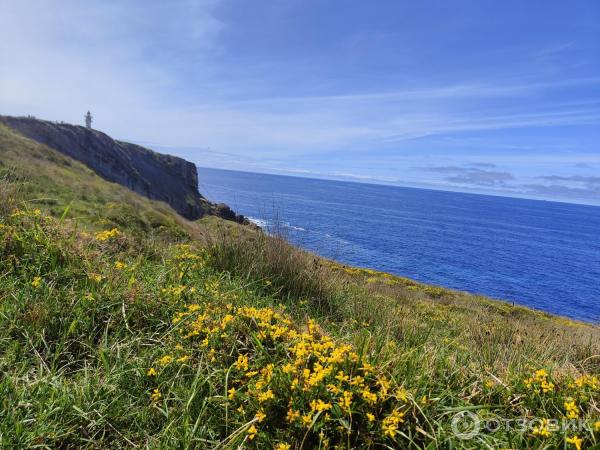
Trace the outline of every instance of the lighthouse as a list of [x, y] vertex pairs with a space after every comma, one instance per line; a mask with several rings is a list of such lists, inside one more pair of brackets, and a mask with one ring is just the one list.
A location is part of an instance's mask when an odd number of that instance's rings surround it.
[[86, 128], [91, 129], [92, 125], [92, 116], [89, 110], [85, 116], [85, 120]]

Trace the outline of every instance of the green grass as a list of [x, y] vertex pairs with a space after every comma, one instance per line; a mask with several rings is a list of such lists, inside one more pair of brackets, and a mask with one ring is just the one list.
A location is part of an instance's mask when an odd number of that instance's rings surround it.
[[[417, 448], [576, 448], [580, 438], [582, 448], [600, 448], [595, 427], [599, 414], [600, 330], [592, 326], [505, 303], [427, 285], [366, 269], [347, 267], [296, 249], [285, 241], [210, 216], [194, 223], [181, 219], [168, 206], [148, 200], [100, 178], [76, 162], [0, 127], [0, 336], [0, 448], [287, 448]], [[528, 430], [516, 427], [480, 433], [470, 439], [460, 439], [452, 428], [452, 417], [464, 409], [483, 419], [562, 419], [569, 414], [583, 419], [588, 429], [554, 431], [536, 421]], [[99, 232], [116, 228], [118, 232], [102, 236]]]

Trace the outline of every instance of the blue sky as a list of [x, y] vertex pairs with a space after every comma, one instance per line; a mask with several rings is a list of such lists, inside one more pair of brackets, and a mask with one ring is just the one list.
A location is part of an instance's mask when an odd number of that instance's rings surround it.
[[117, 137], [186, 157], [202, 166], [363, 181], [600, 204], [600, 1], [382, 1], [276, 0], [246, 1], [214, 0], [63, 2], [4, 0], [0, 16], [0, 114], [33, 114], [46, 119], [83, 123], [83, 112], [92, 109], [95, 127]]

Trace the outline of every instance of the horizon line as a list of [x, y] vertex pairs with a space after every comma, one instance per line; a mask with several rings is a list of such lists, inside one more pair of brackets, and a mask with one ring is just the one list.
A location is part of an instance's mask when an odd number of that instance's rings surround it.
[[327, 174], [320, 176], [313, 174], [304, 175], [300, 173], [286, 174], [270, 172], [213, 167], [202, 166], [194, 163], [197, 169], [202, 169], [235, 172], [250, 174], [276, 176], [294, 178], [298, 178], [321, 181], [331, 181], [380, 186], [394, 187], [404, 189], [410, 189], [450, 193], [455, 193], [487, 197], [491, 197], [530, 201], [544, 202], [569, 205], [585, 206], [595, 208], [600, 208], [600, 204], [588, 203], [581, 201], [568, 201], [526, 196], [514, 196], [503, 194], [499, 194], [488, 192], [476, 192], [450, 188], [417, 186], [412, 185], [398, 184], [383, 180], [371, 179], [371, 181], [339, 177]]

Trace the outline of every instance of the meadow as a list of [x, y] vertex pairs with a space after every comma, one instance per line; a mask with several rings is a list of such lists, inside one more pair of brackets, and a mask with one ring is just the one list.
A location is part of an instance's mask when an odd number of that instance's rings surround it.
[[597, 327], [505, 303], [419, 283], [372, 270], [344, 266], [290, 246], [283, 236], [268, 236], [255, 229], [209, 217], [191, 223], [176, 215], [168, 206], [147, 200], [100, 178], [79, 163], [0, 127], [0, 432], [1, 448], [272, 448], [277, 450], [324, 448], [600, 448], [600, 331]]

